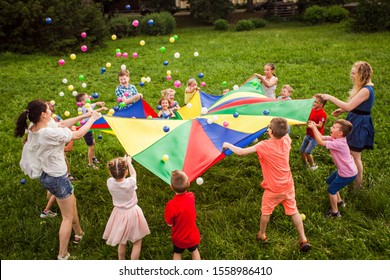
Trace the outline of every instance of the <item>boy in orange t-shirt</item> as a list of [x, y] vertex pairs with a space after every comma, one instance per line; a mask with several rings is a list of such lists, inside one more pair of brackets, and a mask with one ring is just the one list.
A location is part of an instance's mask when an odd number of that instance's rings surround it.
[[275, 207], [281, 203], [284, 207], [286, 215], [291, 216], [294, 224], [298, 232], [301, 251], [306, 252], [310, 250], [311, 246], [306, 237], [304, 232], [304, 228], [301, 215], [300, 215], [296, 205], [294, 184], [289, 163], [289, 155], [291, 148], [291, 139], [287, 133], [288, 129], [287, 119], [282, 118], [273, 118], [270, 123], [268, 133], [270, 138], [257, 143], [256, 145], [245, 148], [238, 147], [226, 142], [223, 143], [223, 148], [228, 148], [234, 153], [240, 155], [245, 155], [253, 153], [257, 153], [262, 170], [263, 176], [263, 180], [260, 185], [264, 190], [262, 200], [260, 224], [260, 229], [256, 236], [257, 240], [267, 243], [268, 239], [265, 233], [270, 217]]

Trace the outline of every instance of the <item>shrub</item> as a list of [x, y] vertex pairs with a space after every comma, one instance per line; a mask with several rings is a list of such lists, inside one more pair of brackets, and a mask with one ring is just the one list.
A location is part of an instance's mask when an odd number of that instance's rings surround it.
[[215, 30], [220, 30], [225, 31], [229, 29], [229, 24], [227, 20], [223, 19], [219, 19], [214, 22], [214, 26]]
[[[140, 32], [144, 34], [156, 36], [154, 35], [162, 35], [169, 34], [173, 32], [176, 26], [176, 22], [174, 17], [168, 12], [163, 12], [159, 13], [151, 13], [150, 15], [143, 17], [141, 21], [140, 22]], [[151, 25], [149, 24], [149, 20], [153, 20], [153, 24]]]
[[236, 31], [246, 31], [251, 30], [255, 28], [255, 26], [252, 20], [241, 20], [237, 22], [236, 27]]
[[132, 22], [128, 17], [121, 15], [117, 14], [111, 18], [108, 25], [109, 33], [117, 35], [118, 38], [125, 37], [127, 37], [132, 27]]
[[359, 32], [364, 32], [379, 31], [390, 30], [390, 13], [389, 15], [390, 7], [390, 1], [374, 0], [368, 1], [360, 0], [358, 5], [353, 15], [353, 21], [351, 26], [352, 30]]
[[327, 13], [325, 8], [315, 5], [313, 5], [305, 10], [303, 18], [304, 18], [304, 21], [308, 22], [314, 25], [317, 24], [325, 22], [326, 20]]
[[342, 7], [337, 5], [333, 5], [326, 8], [326, 20], [330, 22], [335, 22], [337, 23], [347, 19], [349, 16], [349, 11]]
[[234, 8], [234, 7], [230, 0], [187, 0], [190, 5], [190, 11], [192, 16], [204, 22], [211, 23], [218, 19], [226, 19], [228, 15]]
[[265, 27], [267, 23], [266, 20], [258, 18], [254, 18], [256, 19], [250, 19], [253, 23], [255, 28], [260, 28]]

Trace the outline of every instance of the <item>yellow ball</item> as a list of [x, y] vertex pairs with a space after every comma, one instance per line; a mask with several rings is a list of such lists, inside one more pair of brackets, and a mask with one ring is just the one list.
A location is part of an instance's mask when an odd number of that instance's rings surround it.
[[109, 114], [113, 115], [115, 112], [115, 110], [114, 109], [110, 109], [108, 113]]
[[51, 99], [50, 104], [54, 106], [55, 105], [55, 101], [53, 99], [52, 101]]
[[64, 114], [66, 117], [70, 116], [70, 112], [69, 111], [65, 111]]
[[169, 76], [171, 76], [171, 71], [169, 70], [167, 70], [166, 74]]
[[71, 60], [75, 60], [76, 59], [76, 55], [75, 54], [71, 54], [70, 56]]
[[169, 156], [166, 154], [165, 153], [162, 157], [162, 161], [167, 162], [169, 160]]
[[75, 88], [74, 87], [73, 85], [69, 85], [68, 88], [69, 91], [71, 91]]
[[107, 68], [110, 68], [111, 67], [111, 63], [107, 62], [106, 65]]
[[175, 41], [174, 37], [170, 37], [169, 40], [171, 43], [174, 43]]
[[78, 115], [82, 115], [82, 111], [78, 111]]
[[145, 83], [146, 82], [146, 78], [144, 77], [142, 77], [141, 80], [141, 82]]
[[115, 34], [111, 36], [112, 41], [113, 40], [116, 40], [117, 38], [117, 36]]
[[143, 40], [141, 40], [140, 43], [141, 46], [144, 46], [145, 45], [145, 41]]
[[303, 222], [306, 218], [306, 215], [304, 214], [300, 214], [302, 219]]
[[87, 109], [91, 107], [91, 104], [90, 103], [86, 103], [85, 106]]

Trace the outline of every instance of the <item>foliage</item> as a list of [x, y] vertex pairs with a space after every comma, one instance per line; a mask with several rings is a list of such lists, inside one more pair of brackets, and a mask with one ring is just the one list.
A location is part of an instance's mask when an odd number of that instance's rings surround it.
[[359, 32], [374, 32], [379, 31], [390, 30], [390, 13], [389, 15], [390, 7], [390, 1], [374, 0], [370, 0], [368, 1], [364, 0], [360, 0], [355, 12], [352, 17], [353, 18], [352, 27], [351, 25], [352, 30]]
[[219, 19], [215, 21], [214, 22], [214, 26], [215, 30], [220, 30], [225, 31], [229, 29], [229, 24], [227, 20], [223, 19]]
[[261, 28], [266, 26], [267, 25], [267, 21], [263, 19], [259, 18], [252, 18], [254, 19], [250, 19], [253, 23], [254, 24], [254, 28]]
[[342, 7], [338, 5], [333, 5], [326, 8], [326, 21], [331, 22], [333, 22], [337, 23], [347, 19], [349, 16], [349, 11]]
[[141, 9], [147, 9], [152, 12], [155, 11], [159, 12], [162, 11], [172, 12], [175, 11], [175, 0], [144, 0], [140, 2], [142, 2]]
[[239, 20], [236, 25], [236, 31], [246, 31], [251, 30], [255, 28], [254, 22], [252, 20], [246, 19], [248, 20]]
[[[67, 1], [55, 0], [46, 1], [42, 0], [31, 0], [21, 1], [1, 0], [0, 3], [1, 10], [0, 15], [0, 39], [2, 42], [0, 46], [0, 50], [5, 50], [23, 53], [41, 52], [50, 53], [58, 53], [65, 50], [72, 51], [79, 49], [81, 44], [85, 44], [92, 48], [102, 44], [106, 31], [100, 5], [96, 4], [82, 4], [80, 0], [71, 0]], [[84, 39], [80, 37], [81, 32], [85, 32], [89, 35]], [[47, 19], [50, 18], [51, 22]]]
[[[173, 80], [187, 81], [189, 77], [196, 77], [199, 85], [198, 73], [202, 72], [207, 86], [202, 88], [203, 92], [219, 95], [225, 87], [221, 81], [226, 81], [229, 88], [241, 84], [254, 73], [262, 73], [264, 63], [275, 62], [278, 81], [277, 93], [285, 83], [294, 87], [293, 99], [312, 97], [317, 92], [329, 93], [345, 101], [351, 86], [349, 75], [353, 62], [360, 60], [369, 61], [374, 70], [375, 102], [372, 114], [376, 130], [374, 150], [361, 153], [365, 171], [362, 190], [356, 192], [348, 188], [341, 190], [341, 195], [348, 205], [341, 210], [342, 219], [324, 219], [324, 213], [329, 206], [325, 180], [335, 167], [326, 148], [317, 146], [312, 154], [319, 167], [316, 171], [307, 170], [301, 163], [299, 149], [306, 131], [305, 126], [293, 126], [291, 130], [292, 148], [290, 156], [290, 163], [295, 186], [298, 209], [307, 216], [304, 222], [306, 235], [314, 248], [307, 254], [299, 253], [298, 237], [291, 219], [285, 215], [282, 206], [276, 207], [266, 230], [271, 243], [267, 247], [255, 242], [259, 224], [259, 209], [263, 192], [260, 186], [262, 175], [256, 154], [243, 157], [232, 155], [224, 159], [203, 174], [204, 184], [200, 186], [192, 182], [190, 189], [196, 195], [197, 223], [202, 237], [199, 249], [204, 260], [390, 260], [390, 183], [390, 151], [388, 147], [390, 131], [390, 100], [388, 95], [390, 66], [390, 33], [347, 33], [336, 24], [310, 26], [294, 23], [270, 24], [264, 28], [245, 32], [215, 32], [213, 27], [184, 28], [174, 31], [181, 38], [173, 44], [169, 43], [169, 36], [144, 36], [145, 46], [139, 46], [138, 39], [128, 38], [113, 41], [107, 36], [106, 46], [98, 51], [79, 54], [74, 62], [68, 58], [63, 68], [57, 65], [58, 58], [44, 54], [24, 55], [7, 52], [0, 53], [1, 68], [0, 75], [0, 140], [0, 214], [0, 260], [55, 260], [58, 250], [58, 232], [61, 222], [61, 216], [57, 204], [53, 208], [59, 215], [52, 219], [42, 219], [38, 217], [46, 202], [46, 193], [37, 180], [31, 180], [22, 173], [18, 165], [23, 145], [21, 139], [15, 139], [12, 134], [16, 119], [31, 99], [56, 100], [56, 113], [63, 118], [65, 110], [71, 112], [71, 116], [78, 116], [74, 97], [67, 87], [72, 83], [76, 91], [99, 92], [98, 101], [105, 101], [107, 108], [117, 106], [114, 92], [118, 82], [117, 74], [123, 64], [127, 65], [131, 74], [131, 81], [143, 95], [145, 99], [154, 109], [163, 89], [173, 86]], [[113, 205], [105, 183], [108, 176], [106, 162], [125, 153], [116, 136], [94, 131], [96, 154], [100, 161], [99, 171], [87, 168], [87, 147], [83, 139], [76, 140], [72, 151], [67, 154], [73, 175], [78, 179], [74, 183], [81, 223], [86, 235], [78, 246], [70, 244], [69, 249], [72, 258], [82, 260], [117, 260], [117, 247], [106, 246], [102, 235]], [[175, 195], [168, 186], [137, 162], [133, 162], [137, 172], [138, 202], [149, 224], [151, 232], [142, 242], [141, 260], [172, 260], [172, 246], [169, 227], [165, 224], [163, 216], [165, 203]], [[129, 53], [136, 52], [140, 55], [136, 59], [116, 58], [114, 51], [117, 47]], [[335, 119], [330, 113], [337, 107], [329, 101], [325, 107], [328, 116], [325, 133], [329, 134], [329, 128]], [[175, 98], [181, 106], [184, 101], [184, 84], [176, 92]], [[140, 88], [139, 81], [146, 76], [151, 76], [151, 82]], [[103, 74], [98, 70], [108, 62], [113, 65]], [[87, 87], [83, 88], [79, 79], [80, 74], [84, 75]], [[166, 79], [166, 70], [172, 70], [172, 81]], [[173, 59], [175, 51], [181, 54], [179, 59]], [[182, 259], [191, 259], [187, 250]], [[160, 47], [165, 44], [166, 52], [161, 54]], [[169, 67], [163, 66], [164, 59], [169, 61]], [[194, 51], [200, 52], [198, 57], [193, 56]], [[20, 179], [27, 179], [25, 184], [20, 183]], [[61, 81], [68, 78], [68, 85]]]
[[142, 16], [132, 15], [128, 16], [120, 15], [122, 14], [117, 14], [115, 15], [109, 19], [108, 27], [110, 34], [114, 34], [119, 38], [130, 36], [134, 36], [137, 34], [138, 28], [133, 26], [132, 23], [135, 20], [141, 21], [142, 20]]
[[326, 9], [324, 7], [316, 6], [318, 5], [314, 5], [310, 7], [306, 9], [306, 10], [303, 17], [305, 21], [315, 25], [315, 24], [319, 24], [325, 22], [327, 17]]
[[204, 22], [211, 23], [218, 19], [226, 19], [229, 13], [234, 9], [233, 5], [230, 0], [187, 0], [190, 5], [190, 11], [192, 16]]
[[[168, 12], [161, 12], [159, 13], [152, 13], [148, 16], [144, 16], [142, 20], [140, 22], [140, 31], [142, 34], [151, 35], [164, 35], [173, 32], [176, 26], [176, 22], [174, 17]], [[149, 20], [153, 20], [153, 24], [149, 24]]]

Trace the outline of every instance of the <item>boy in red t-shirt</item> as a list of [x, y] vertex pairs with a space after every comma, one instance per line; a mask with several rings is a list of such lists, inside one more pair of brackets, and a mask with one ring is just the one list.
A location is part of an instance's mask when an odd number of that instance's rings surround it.
[[304, 228], [301, 215], [300, 215], [296, 205], [294, 184], [289, 163], [289, 155], [291, 148], [291, 139], [287, 133], [288, 129], [287, 119], [282, 118], [273, 118], [270, 123], [268, 133], [270, 138], [257, 143], [256, 145], [245, 148], [238, 147], [226, 142], [223, 143], [223, 148], [228, 148], [234, 153], [240, 155], [245, 155], [253, 153], [257, 154], [261, 167], [263, 175], [263, 180], [260, 185], [264, 190], [262, 199], [260, 225], [260, 229], [255, 239], [264, 243], [268, 243], [268, 239], [265, 232], [270, 216], [277, 205], [282, 204], [284, 208], [285, 214], [291, 217], [299, 235], [299, 244], [301, 251], [306, 252], [310, 250], [311, 246], [306, 237], [304, 232]]
[[200, 233], [196, 225], [196, 218], [195, 197], [193, 193], [188, 191], [189, 183], [187, 175], [183, 171], [177, 170], [173, 170], [171, 176], [171, 187], [176, 193], [173, 199], [168, 202], [165, 209], [164, 215], [166, 223], [172, 228], [172, 234], [171, 238], [173, 243], [173, 260], [181, 260], [181, 255], [186, 248], [191, 252], [193, 260], [201, 260], [198, 248], [200, 241]]
[[[312, 157], [312, 152], [317, 145], [317, 142], [311, 129], [307, 128], [306, 135], [304, 139], [300, 148], [301, 157], [304, 164], [312, 170], [316, 170], [318, 167], [314, 162], [313, 155]], [[322, 98], [321, 94], [313, 95], [315, 99], [312, 110], [309, 117], [309, 121], [313, 121], [321, 134], [324, 135], [324, 127], [326, 122], [327, 116], [326, 112], [323, 108], [327, 101]]]

